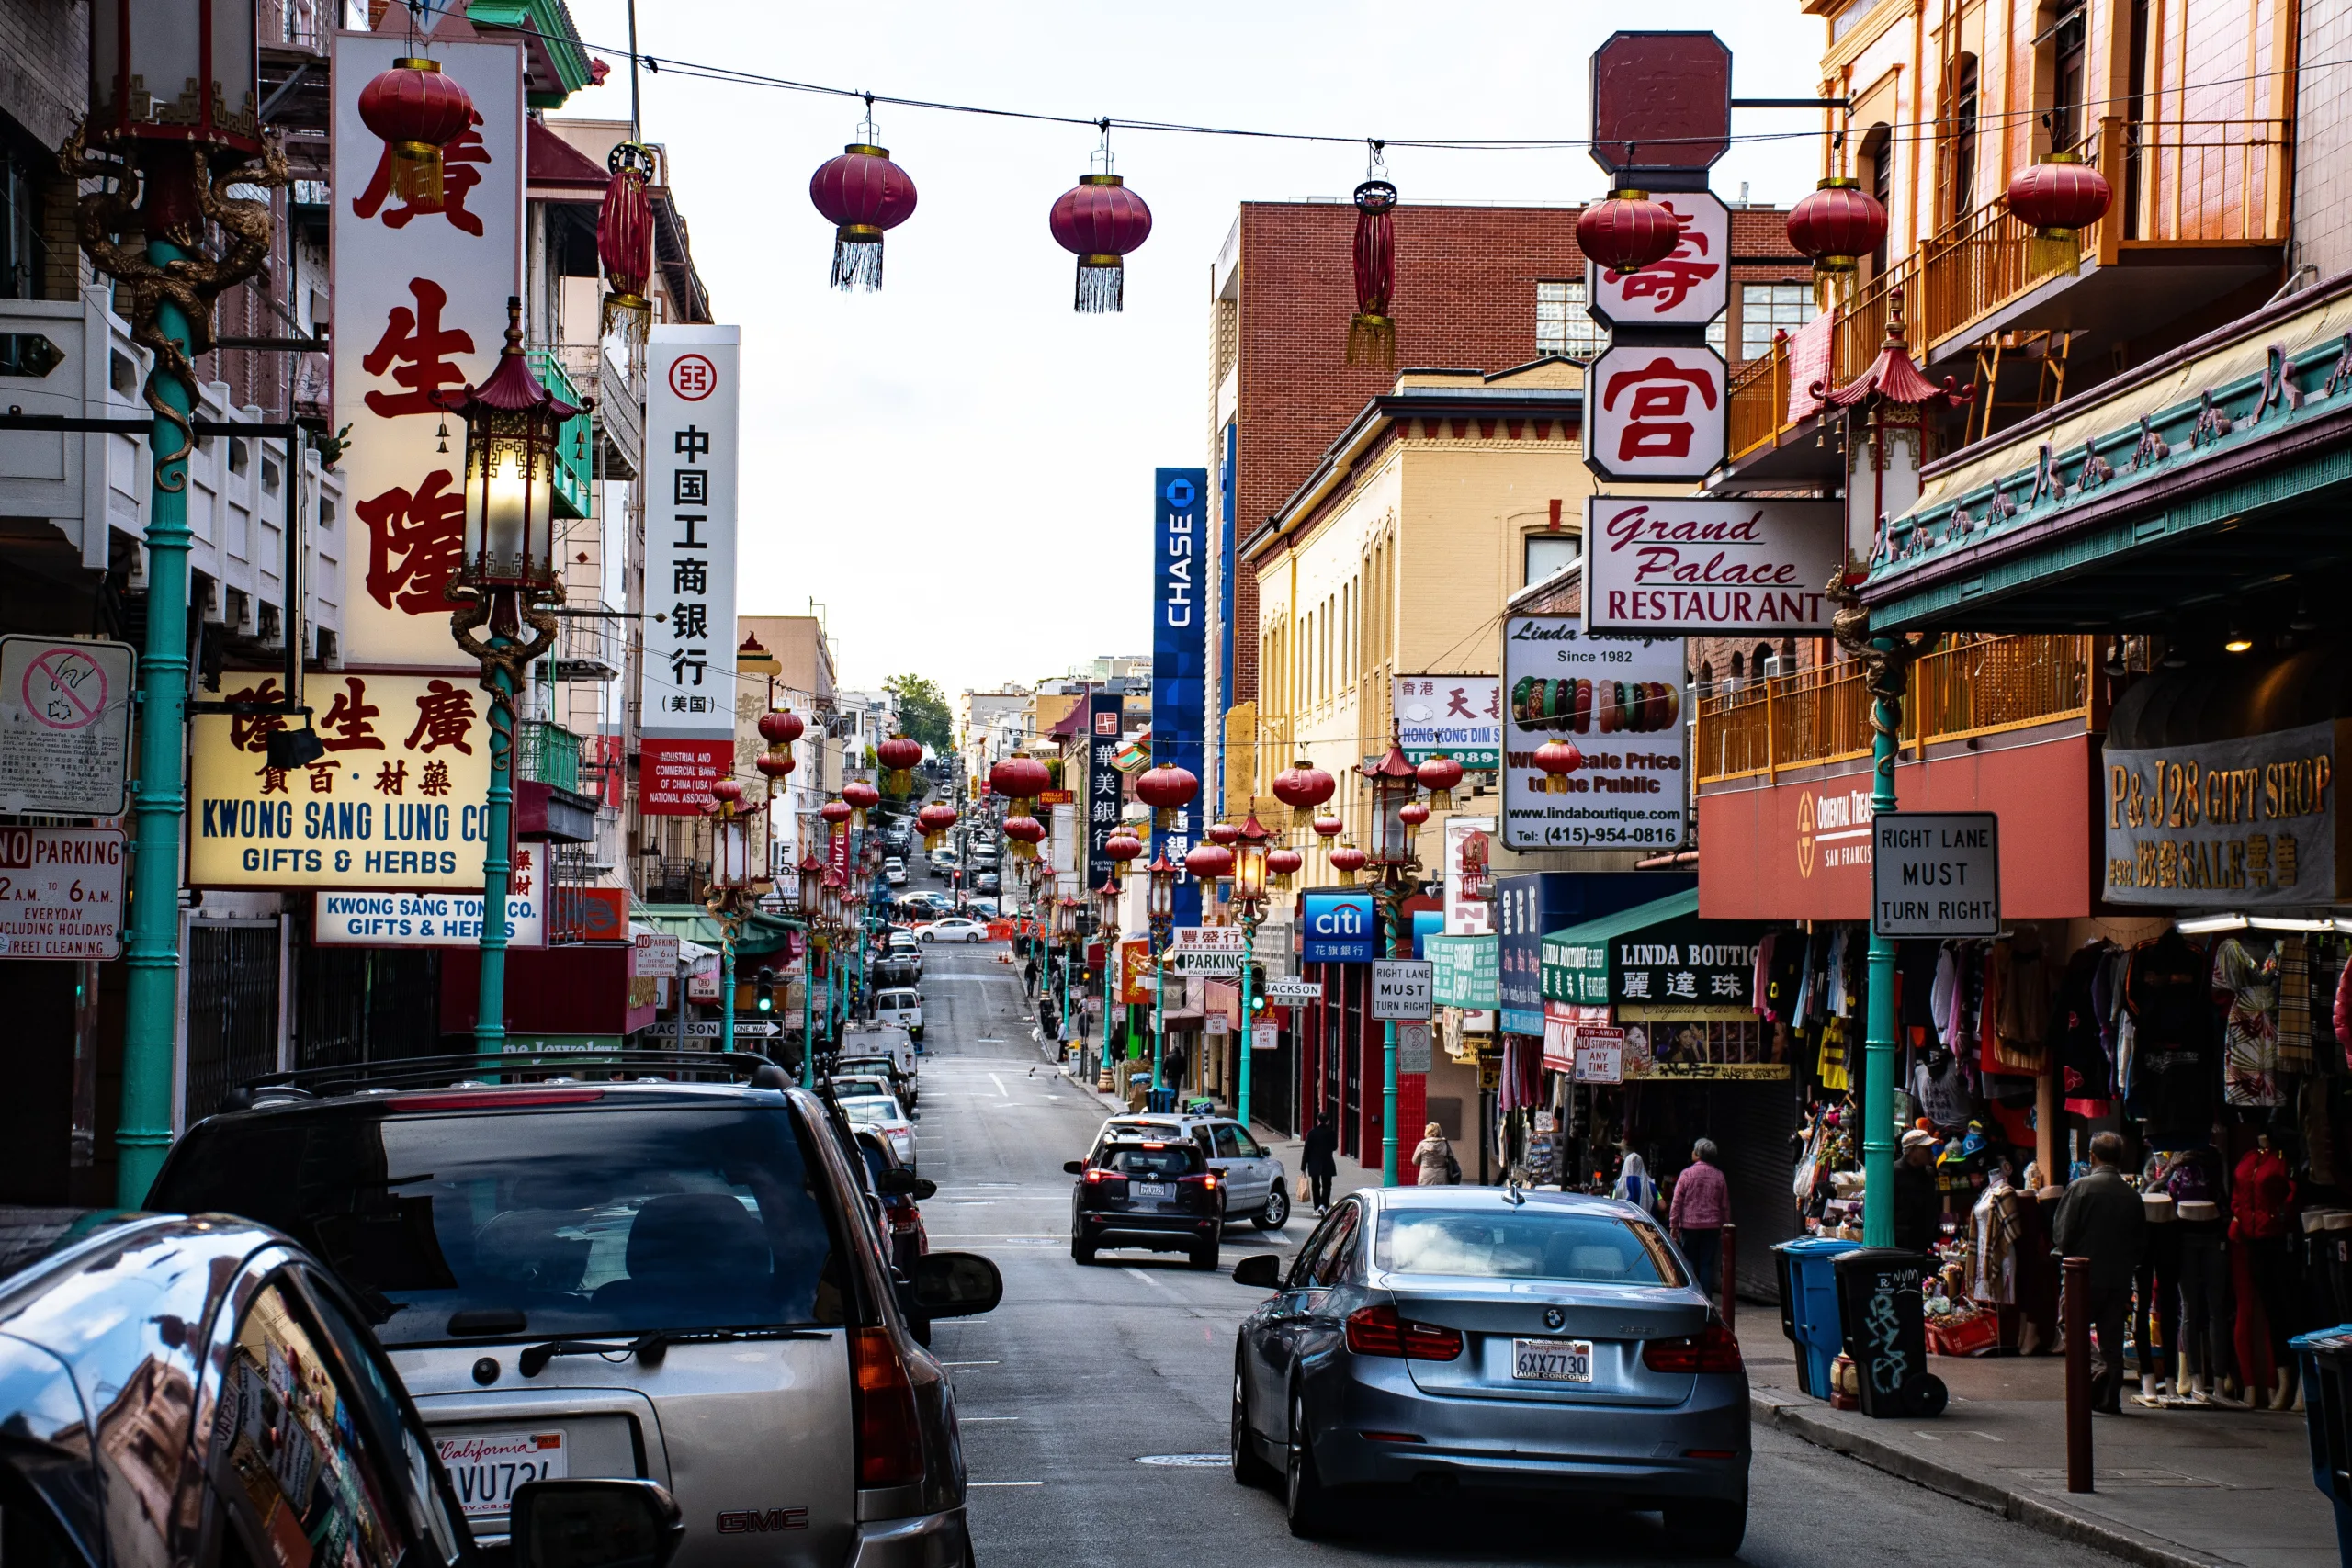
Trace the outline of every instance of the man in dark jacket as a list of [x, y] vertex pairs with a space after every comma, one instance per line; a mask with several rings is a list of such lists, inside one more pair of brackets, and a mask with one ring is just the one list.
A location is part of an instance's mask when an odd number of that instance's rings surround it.
[[1900, 1158], [1894, 1171], [1893, 1224], [1894, 1247], [1906, 1250], [1926, 1253], [1937, 1239], [1943, 1205], [1934, 1169], [1934, 1135], [1916, 1127], [1904, 1134]]
[[1330, 1201], [1332, 1183], [1336, 1174], [1336, 1123], [1328, 1117], [1313, 1124], [1305, 1134], [1301, 1170], [1309, 1178], [1312, 1201], [1318, 1214], [1328, 1210]]
[[2052, 1229], [2061, 1256], [2088, 1259], [2088, 1322], [2098, 1344], [2093, 1380], [2094, 1409], [2120, 1415], [2120, 1393], [2124, 1376], [2123, 1333], [2132, 1298], [2134, 1273], [2144, 1247], [2146, 1224], [2142, 1195], [2124, 1180], [2120, 1168], [2126, 1147], [2119, 1134], [2104, 1131], [2091, 1140], [2092, 1172], [2069, 1185], [2059, 1205]]

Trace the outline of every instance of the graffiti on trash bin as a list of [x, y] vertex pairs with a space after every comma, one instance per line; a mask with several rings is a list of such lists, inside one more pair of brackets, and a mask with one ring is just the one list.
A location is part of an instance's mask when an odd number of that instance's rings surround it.
[[1902, 1319], [1896, 1309], [1897, 1294], [1920, 1289], [1915, 1270], [1892, 1270], [1877, 1275], [1865, 1317], [1865, 1337], [1871, 1348], [1869, 1375], [1874, 1392], [1892, 1396], [1898, 1395], [1912, 1371], [1902, 1345]]

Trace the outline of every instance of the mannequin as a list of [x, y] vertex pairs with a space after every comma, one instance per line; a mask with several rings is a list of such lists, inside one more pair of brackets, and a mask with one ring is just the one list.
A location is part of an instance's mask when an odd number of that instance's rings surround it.
[[[2286, 1163], [2266, 1130], [2236, 1167], [2231, 1199], [2231, 1236], [2245, 1251], [2248, 1277], [2265, 1318], [2267, 1344], [2276, 1371], [2270, 1407], [2286, 1410], [2298, 1397], [2296, 1361], [2286, 1342], [2293, 1331], [2290, 1215], [2295, 1201], [2295, 1187]], [[2259, 1407], [2263, 1392], [2248, 1387], [2249, 1402]]]

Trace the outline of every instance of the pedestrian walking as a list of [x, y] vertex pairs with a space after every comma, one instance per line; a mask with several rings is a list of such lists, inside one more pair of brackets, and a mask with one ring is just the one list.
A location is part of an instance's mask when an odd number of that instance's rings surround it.
[[2120, 1134], [2101, 1131], [2090, 1142], [2092, 1171], [2069, 1185], [2058, 1207], [2052, 1230], [2060, 1255], [2088, 1259], [2088, 1325], [2098, 1342], [2093, 1370], [2093, 1408], [2102, 1413], [2118, 1414], [2125, 1368], [2123, 1343], [2125, 1324], [2130, 1313], [2134, 1275], [2144, 1247], [2146, 1221], [2141, 1194], [2125, 1180], [2120, 1168], [2126, 1148]]
[[1711, 1140], [1701, 1138], [1692, 1146], [1691, 1162], [1676, 1177], [1668, 1224], [1694, 1268], [1699, 1284], [1711, 1299], [1718, 1292], [1721, 1228], [1728, 1220], [1728, 1185], [1717, 1164], [1718, 1151]]
[[1894, 1247], [1924, 1254], [1932, 1247], [1941, 1224], [1942, 1201], [1934, 1168], [1935, 1135], [1916, 1127], [1903, 1134], [1900, 1156], [1894, 1172], [1893, 1217]]
[[1426, 1124], [1424, 1137], [1415, 1148], [1413, 1157], [1418, 1172], [1418, 1183], [1424, 1186], [1452, 1184], [1459, 1181], [1459, 1166], [1439, 1123], [1433, 1122]]
[[1611, 1191], [1613, 1198], [1633, 1203], [1655, 1218], [1659, 1205], [1658, 1186], [1648, 1174], [1642, 1156], [1629, 1152], [1623, 1158], [1620, 1172]]
[[1328, 1211], [1331, 1199], [1332, 1183], [1336, 1176], [1337, 1129], [1335, 1122], [1328, 1117], [1314, 1122], [1305, 1134], [1301, 1169], [1309, 1179], [1311, 1199], [1315, 1211], [1319, 1214]]

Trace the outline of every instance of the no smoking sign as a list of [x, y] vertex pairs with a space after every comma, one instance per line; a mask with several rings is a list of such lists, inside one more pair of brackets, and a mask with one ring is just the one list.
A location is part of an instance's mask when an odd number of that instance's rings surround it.
[[0, 638], [0, 811], [90, 817], [116, 816], [125, 811], [134, 655], [129, 644], [13, 636]]

